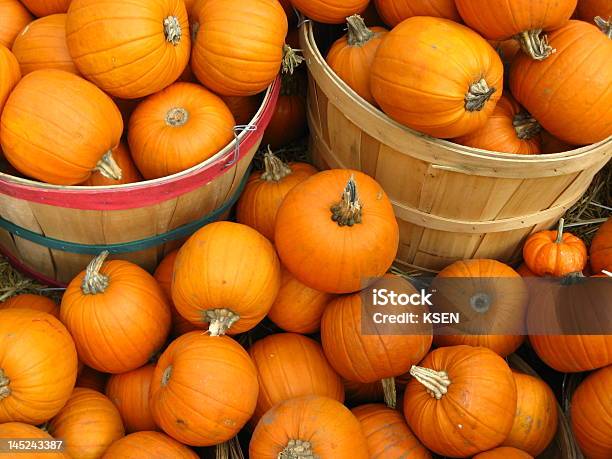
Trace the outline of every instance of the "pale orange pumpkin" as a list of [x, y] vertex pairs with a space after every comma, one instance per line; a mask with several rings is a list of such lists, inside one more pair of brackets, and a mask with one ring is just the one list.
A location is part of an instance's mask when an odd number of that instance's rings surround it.
[[128, 146], [122, 141], [117, 147], [112, 150], [113, 157], [122, 172], [121, 179], [116, 180], [106, 177], [99, 171], [94, 171], [89, 178], [89, 179], [82, 184], [84, 186], [108, 186], [125, 184], [139, 182], [143, 179], [132, 159]]
[[[10, 440], [31, 440], [54, 441], [53, 437], [43, 430], [28, 424], [16, 422], [0, 423], [0, 439], [5, 441]], [[61, 452], [47, 451], [43, 453], [37, 453], [35, 449], [31, 451], [20, 451], [19, 454], [3, 453], [3, 456], [8, 458], [18, 456], [18, 459], [68, 459], [68, 456]]]
[[197, 459], [200, 457], [189, 448], [163, 433], [150, 431], [143, 431], [130, 434], [114, 442], [106, 451], [102, 457], [104, 459], [131, 458], [153, 458], [192, 459]]
[[18, 61], [12, 52], [7, 48], [0, 44], [0, 114], [2, 111], [6, 101], [11, 92], [17, 84], [21, 77], [21, 73]]
[[533, 459], [533, 456], [523, 451], [516, 448], [503, 446], [505, 447], [500, 447], [484, 452], [478, 454], [473, 457], [473, 459]]
[[0, 44], [10, 49], [11, 48], [16, 37], [22, 30], [25, 26], [33, 20], [32, 16], [19, 0], [0, 0], [0, 16], [3, 20], [0, 24]]
[[48, 313], [59, 319], [59, 306], [56, 302], [49, 298], [41, 295], [29, 294], [25, 293], [12, 296], [0, 304], [0, 310], [9, 308], [32, 309]]
[[35, 16], [40, 17], [47, 16], [60, 13], [66, 13], [70, 4], [72, 0], [21, 0], [22, 2]]

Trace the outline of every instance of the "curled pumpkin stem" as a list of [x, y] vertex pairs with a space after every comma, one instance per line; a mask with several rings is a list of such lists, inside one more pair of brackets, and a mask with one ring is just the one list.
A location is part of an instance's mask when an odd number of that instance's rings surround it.
[[180, 43], [182, 35], [182, 30], [178, 18], [174, 16], [169, 16], [164, 19], [163, 23], [165, 36], [166, 40], [173, 45], [176, 46]]
[[92, 260], [87, 267], [86, 270], [85, 276], [80, 287], [84, 295], [93, 295], [103, 293], [109, 285], [109, 277], [99, 272], [110, 252], [104, 251]]
[[608, 18], [608, 20], [604, 20], [602, 17], [598, 16], [594, 17], [594, 21], [596, 25], [607, 37], [612, 39], [612, 18]]
[[312, 446], [310, 442], [306, 441], [290, 439], [286, 447], [278, 454], [277, 459], [320, 459], [319, 456], [314, 454], [312, 450]]
[[496, 88], [490, 88], [484, 78], [477, 82], [473, 83], [466, 94], [464, 101], [465, 101], [465, 109], [470, 112], [482, 110], [489, 99], [496, 92]]
[[525, 112], [521, 112], [514, 117], [513, 124], [515, 130], [518, 138], [522, 140], [529, 140], [533, 138], [538, 135], [541, 131], [541, 127], [539, 123], [529, 114]]
[[231, 327], [235, 323], [240, 319], [239, 315], [226, 308], [221, 309], [207, 310], [204, 314], [204, 320], [209, 323], [209, 332], [211, 336], [217, 336], [224, 335]]
[[270, 182], [277, 182], [281, 180], [292, 173], [292, 170], [290, 166], [273, 153], [269, 145], [268, 146], [268, 151], [264, 155], [264, 171], [261, 175], [261, 179]]
[[0, 368], [0, 401], [10, 396], [11, 392], [10, 387], [9, 388], [10, 381], [6, 375], [5, 376], [4, 370]]
[[178, 108], [173, 108], [168, 111], [166, 115], [165, 121], [167, 125], [174, 127], [179, 127], [183, 126], [188, 122], [189, 118], [189, 113], [185, 108], [176, 107]]
[[105, 177], [115, 180], [120, 180], [122, 177], [122, 171], [112, 155], [112, 150], [108, 150], [102, 157], [98, 162], [94, 170], [99, 172]]
[[514, 37], [519, 43], [522, 50], [532, 58], [539, 61], [547, 58], [557, 51], [549, 45], [547, 35], [542, 33], [542, 29], [536, 29], [528, 31], [524, 31]]
[[362, 205], [359, 199], [357, 186], [353, 175], [352, 174], [345, 188], [340, 202], [331, 207], [332, 220], [338, 223], [339, 226], [353, 226], [362, 222]]
[[385, 404], [390, 408], [395, 409], [397, 404], [397, 393], [396, 389], [395, 380], [392, 376], [391, 378], [386, 378], [381, 380], [383, 391]]
[[288, 44], [284, 44], [283, 48], [282, 71], [283, 74], [293, 74], [295, 69], [304, 61], [303, 57], [297, 54], [296, 50], [292, 49]]
[[564, 222], [564, 218], [561, 218], [559, 221], [557, 232], [557, 237], [555, 241], [556, 244], [558, 244], [562, 243], [563, 239]]
[[347, 24], [348, 28], [347, 39], [349, 46], [361, 47], [368, 43], [373, 38], [377, 35], [367, 27], [362, 17], [357, 14], [355, 14], [347, 18]]
[[414, 377], [418, 382], [422, 384], [430, 395], [438, 400], [442, 398], [444, 394], [448, 393], [448, 388], [451, 384], [448, 374], [444, 371], [436, 371], [432, 369], [416, 366], [413, 365], [410, 371], [410, 375]]

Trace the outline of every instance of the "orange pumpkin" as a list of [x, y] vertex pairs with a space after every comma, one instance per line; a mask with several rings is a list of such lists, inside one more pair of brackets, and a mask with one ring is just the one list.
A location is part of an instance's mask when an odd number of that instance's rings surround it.
[[[0, 439], [7, 440], [20, 440], [18, 439], [28, 440], [39, 439], [43, 441], [50, 441], [55, 440], [48, 433], [38, 428], [31, 425], [17, 422], [0, 423]], [[24, 450], [17, 454], [3, 453], [7, 458], [14, 457], [21, 459], [65, 459], [69, 458], [65, 454], [60, 452], [46, 451], [43, 453], [38, 453], [34, 450], [30, 452]]]
[[402, 124], [435, 137], [454, 138], [469, 134], [484, 126], [502, 94], [503, 86], [503, 64], [498, 54], [481, 36], [464, 26], [446, 19], [426, 17], [412, 17], [394, 28], [387, 36], [379, 48], [372, 67], [371, 86], [372, 93], [377, 103], [387, 115]]
[[59, 306], [56, 302], [49, 298], [41, 295], [29, 294], [19, 294], [9, 298], [0, 304], [0, 310], [9, 308], [32, 309], [48, 313], [59, 319]]
[[425, 16], [446, 18], [458, 22], [462, 21], [456, 7], [454, 0], [373, 0], [377, 10], [381, 17], [389, 26], [394, 27], [404, 20], [414, 16]]
[[278, 211], [275, 232], [275, 242], [278, 253], [285, 267], [301, 282], [314, 289], [329, 293], [348, 293], [358, 291], [386, 272], [394, 260], [399, 243], [399, 231], [391, 203], [380, 185], [372, 178], [361, 172], [343, 169], [338, 169], [317, 173], [290, 191]]
[[592, 24], [596, 16], [606, 19], [612, 17], [612, 5], [609, 0], [578, 0], [575, 16], [579, 19]]
[[164, 344], [170, 328], [170, 310], [165, 295], [153, 277], [143, 269], [130, 262], [119, 260], [104, 262], [109, 252], [104, 252], [88, 265], [87, 269], [76, 276], [69, 284], [63, 297], [60, 314], [61, 320], [68, 328], [75, 340], [80, 359], [87, 365], [100, 371], [114, 374], [126, 372], [143, 366]]
[[131, 115], [128, 130], [128, 140], [133, 159], [140, 171], [146, 179], [154, 179], [174, 174], [190, 168], [215, 155], [233, 139], [234, 118], [228, 108], [218, 96], [196, 84], [178, 82], [160, 92], [149, 97], [139, 105]]
[[58, 414], [48, 423], [48, 432], [55, 438], [60, 438], [64, 440], [65, 452], [71, 457], [82, 459], [90, 459], [99, 458], [113, 442], [123, 437], [125, 434], [120, 415], [117, 409], [107, 397], [100, 393], [91, 389], [81, 388], [75, 388], [67, 403]]
[[261, 103], [261, 98], [259, 94], [251, 96], [221, 96], [221, 98], [228, 107], [234, 118], [236, 125], [249, 125], [260, 107]]
[[60, 185], [74, 185], [86, 181], [94, 170], [98, 170], [108, 177], [121, 179], [121, 171], [112, 157], [112, 150], [119, 142], [123, 128], [120, 112], [109, 97], [89, 82], [71, 73], [53, 69], [46, 69], [29, 74], [22, 78], [9, 97], [2, 113], [0, 128], [0, 137], [3, 150], [8, 161], [24, 175], [49, 183]]
[[492, 351], [486, 348], [460, 345], [433, 350], [417, 367], [413, 366], [409, 373], [415, 378], [408, 383], [404, 397], [404, 414], [411, 429], [427, 448], [443, 456], [458, 457], [470, 456], [497, 446], [505, 439], [511, 430], [515, 416], [517, 393], [511, 370], [503, 359]]
[[86, 388], [94, 390], [101, 393], [104, 393], [109, 376], [108, 374], [100, 372], [87, 366], [81, 365], [82, 367], [78, 374], [76, 383], [76, 387]]
[[354, 14], [359, 14], [365, 11], [369, 3], [369, 0], [291, 0], [292, 5], [306, 17], [318, 22], [333, 24], [340, 24], [345, 22], [346, 18]]
[[[224, 95], [246, 96], [256, 94], [266, 89], [276, 77], [280, 69], [283, 55], [283, 46], [288, 27], [287, 16], [277, 0], [226, 0], [222, 2], [206, 1], [197, 3], [192, 21], [194, 34], [191, 65], [194, 73], [200, 82], [216, 93]], [[240, 26], [236, 27], [238, 19]]]
[[6, 101], [8, 99], [9, 95], [21, 78], [21, 74], [19, 64], [16, 58], [12, 52], [4, 46], [0, 45], [0, 114], [2, 111]]
[[163, 0], [152, 2], [148, 0], [134, 0], [127, 2], [120, 0], [111, 0], [101, 3], [97, 0], [72, 0], [68, 13], [66, 27], [68, 49], [78, 70], [103, 90], [114, 96], [129, 99], [143, 97], [157, 92], [173, 83], [182, 73], [188, 63], [191, 44], [186, 8], [182, 1], [172, 0]]
[[540, 335], [530, 334], [529, 341], [539, 357], [550, 367], [560, 372], [581, 372], [600, 368], [612, 364], [612, 335]]
[[525, 263], [522, 263], [515, 271], [523, 277], [537, 277], [528, 267]]
[[593, 239], [589, 250], [590, 258], [590, 262], [593, 272], [598, 273], [604, 270], [612, 271], [612, 217], [609, 217], [599, 228]]
[[143, 431], [130, 434], [116, 441], [107, 449], [102, 458], [106, 459], [148, 457], [153, 457], [179, 459], [198, 459], [199, 456], [189, 448], [163, 433], [150, 431]]
[[515, 448], [509, 447], [500, 447], [475, 455], [472, 459], [533, 459], [533, 456], [521, 450]]
[[343, 379], [345, 393], [346, 405], [353, 406], [368, 403], [376, 403], [384, 401], [384, 389], [381, 381], [376, 381], [372, 383], [364, 383]]
[[11, 309], [0, 310], [0, 383], [0, 423], [16, 421], [37, 424], [43, 423], [56, 415], [69, 398], [75, 383], [77, 372], [77, 356], [74, 343], [65, 327], [54, 317], [46, 313], [29, 309]]
[[33, 20], [33, 18], [29, 12], [19, 0], [0, 0], [0, 17], [4, 19], [0, 25], [0, 44], [10, 49], [17, 35], [21, 32], [23, 28]]
[[208, 225], [198, 231], [182, 246], [175, 261], [172, 285], [172, 298], [178, 313], [192, 323], [197, 324], [210, 323], [209, 330], [213, 336], [226, 333], [237, 334], [250, 330], [262, 320], [269, 310], [279, 290], [281, 276], [280, 265], [272, 244], [263, 236], [248, 226], [230, 222], [217, 222]]
[[308, 395], [287, 400], [276, 405], [261, 418], [253, 434], [249, 448], [249, 459], [300, 458], [368, 459], [367, 442], [359, 422], [349, 410], [336, 400], [315, 395]]
[[410, 430], [400, 412], [380, 404], [368, 404], [352, 409], [352, 413], [359, 421], [366, 437], [370, 459], [387, 459], [391, 457], [408, 457], [415, 459], [431, 459], [431, 454], [423, 446]]
[[112, 150], [113, 157], [122, 172], [121, 179], [115, 180], [105, 177], [100, 171], [93, 172], [88, 180], [83, 183], [84, 186], [108, 186], [132, 183], [138, 182], [143, 179], [132, 159], [128, 146], [122, 141], [117, 147]]
[[71, 2], [71, 0], [21, 0], [22, 2], [35, 16], [40, 17], [47, 16], [60, 13], [65, 13], [67, 12]]
[[182, 443], [195, 446], [209, 446], [225, 442], [234, 437], [250, 418], [255, 410], [258, 393], [257, 370], [245, 350], [236, 342], [228, 336], [216, 337], [197, 331], [183, 335], [170, 344], [161, 356], [154, 372], [150, 393], [150, 405], [154, 420], [165, 432]]
[[277, 212], [289, 191], [318, 171], [312, 166], [305, 163], [295, 163], [287, 164], [275, 155], [268, 146], [268, 150], [264, 155], [264, 170], [253, 172], [237, 205], [236, 212], [237, 221], [255, 229], [274, 243], [274, 235]]

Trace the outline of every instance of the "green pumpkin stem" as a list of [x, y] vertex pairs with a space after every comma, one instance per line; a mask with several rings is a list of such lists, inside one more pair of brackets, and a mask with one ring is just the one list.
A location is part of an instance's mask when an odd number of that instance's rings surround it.
[[594, 21], [596, 25], [608, 38], [612, 39], [612, 18], [608, 18], [608, 20], [604, 20], [602, 17], [598, 16], [594, 17]]
[[496, 88], [489, 88], [489, 86], [484, 78], [477, 82], [473, 83], [466, 94], [464, 101], [465, 110], [472, 112], [482, 110], [489, 99], [496, 92]]
[[293, 172], [290, 166], [273, 153], [270, 146], [268, 144], [268, 151], [264, 155], [264, 170], [260, 177], [263, 180], [270, 182], [278, 182]]
[[177, 17], [173, 16], [169, 16], [164, 19], [163, 23], [165, 36], [167, 42], [171, 43], [172, 45], [176, 46], [180, 43], [182, 35], [182, 31], [180, 23]]
[[349, 46], [361, 47], [368, 43], [368, 42], [377, 35], [366, 26], [363, 18], [359, 14], [355, 14], [347, 18], [347, 27], [348, 25], [347, 40]]
[[211, 336], [219, 336], [224, 335], [231, 327], [235, 323], [240, 319], [239, 315], [226, 308], [207, 310], [204, 313], [204, 321], [209, 322], [209, 328], [208, 330]]
[[321, 459], [319, 456], [314, 454], [312, 450], [312, 446], [310, 442], [297, 439], [298, 440], [291, 439], [287, 444], [287, 446], [278, 454], [277, 459]]
[[283, 45], [282, 74], [288, 74], [292, 75], [297, 67], [304, 61], [303, 57], [297, 54], [296, 50], [292, 49], [289, 45], [285, 44]]
[[10, 387], [9, 388], [10, 381], [6, 375], [5, 376], [4, 370], [0, 368], [0, 401], [10, 396], [11, 392]]
[[557, 232], [557, 236], [555, 242], [557, 245], [563, 242], [564, 219], [565, 218], [561, 218], [559, 221]]
[[104, 177], [115, 180], [120, 180], [122, 177], [122, 171], [121, 169], [113, 157], [112, 150], [108, 150], [102, 157], [98, 162], [93, 170], [100, 172]]
[[362, 205], [359, 199], [357, 184], [356, 183], [353, 175], [351, 175], [342, 195], [340, 202], [331, 207], [332, 219], [334, 221], [340, 226], [353, 226], [362, 222]]
[[413, 365], [410, 371], [410, 375], [412, 376], [420, 383], [424, 386], [429, 394], [439, 400], [448, 392], [448, 388], [451, 384], [448, 374], [444, 371], [437, 371], [427, 368], [416, 366]]
[[540, 61], [545, 59], [557, 51], [549, 45], [547, 34], [542, 35], [542, 29], [535, 29], [533, 30], [522, 32], [514, 37], [519, 43], [522, 50], [533, 59]]
[[541, 127], [539, 123], [531, 115], [526, 112], [521, 112], [514, 117], [513, 122], [513, 126], [516, 132], [518, 138], [522, 140], [530, 140], [536, 136], [541, 132]]
[[386, 378], [381, 380], [383, 391], [385, 404], [390, 408], [395, 409], [397, 404], [397, 394], [395, 382], [395, 377]]
[[104, 251], [92, 260], [86, 268], [85, 276], [80, 287], [84, 295], [92, 295], [104, 293], [109, 284], [109, 277], [99, 272], [110, 252]]

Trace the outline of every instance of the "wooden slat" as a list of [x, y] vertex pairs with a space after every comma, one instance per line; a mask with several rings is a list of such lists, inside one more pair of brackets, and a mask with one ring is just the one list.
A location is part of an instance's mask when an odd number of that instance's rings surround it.
[[338, 110], [331, 104], [328, 109], [329, 136], [330, 140], [329, 146], [332, 151], [336, 152], [336, 155], [340, 161], [346, 168], [355, 169], [360, 169], [361, 164], [360, 151], [361, 130], [352, 123]]
[[378, 141], [364, 132], [359, 133], [361, 137], [360, 150], [360, 158], [361, 162], [360, 169], [365, 173], [372, 177], [376, 177], [378, 160], [381, 146]]

